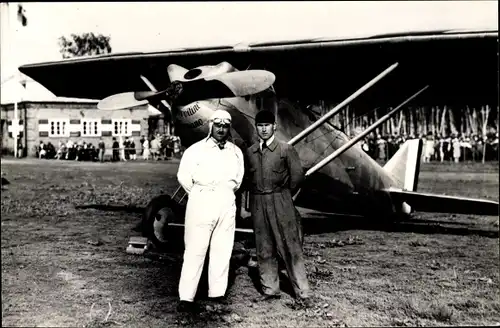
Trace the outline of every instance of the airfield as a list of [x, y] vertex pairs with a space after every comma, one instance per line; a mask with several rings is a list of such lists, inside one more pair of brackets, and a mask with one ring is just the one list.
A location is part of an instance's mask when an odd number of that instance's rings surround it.
[[[304, 213], [306, 265], [318, 307], [309, 310], [295, 309], [284, 282], [282, 300], [256, 305], [251, 300], [259, 294], [254, 286], [255, 273], [239, 263], [233, 265], [228, 299], [231, 314], [208, 310], [198, 316], [190, 317], [176, 312], [178, 280], [182, 261], [182, 241], [168, 253], [160, 256], [129, 255], [125, 252], [130, 236], [140, 235], [132, 229], [139, 223], [140, 211], [153, 197], [165, 193], [172, 194], [176, 188], [177, 160], [153, 162], [99, 163], [29, 159], [2, 159], [2, 171], [11, 183], [1, 194], [2, 326], [73, 327], [268, 327], [401, 326], [500, 325], [498, 217], [416, 213], [412, 221], [389, 225], [323, 215], [311, 212]], [[499, 201], [498, 162], [468, 164], [438, 163], [422, 164], [418, 190]], [[77, 208], [89, 204], [123, 206], [122, 210], [110, 211]], [[200, 303], [205, 304], [203, 291], [207, 286], [202, 283], [200, 289]]]

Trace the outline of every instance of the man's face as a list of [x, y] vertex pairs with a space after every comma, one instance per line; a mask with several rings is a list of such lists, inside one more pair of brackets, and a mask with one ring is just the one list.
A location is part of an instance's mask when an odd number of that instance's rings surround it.
[[256, 126], [258, 136], [263, 140], [266, 141], [273, 136], [276, 126], [275, 124], [267, 123], [257, 123]]
[[226, 123], [218, 123], [214, 122], [211, 134], [212, 137], [219, 142], [226, 140], [228, 138], [230, 129], [230, 125]]

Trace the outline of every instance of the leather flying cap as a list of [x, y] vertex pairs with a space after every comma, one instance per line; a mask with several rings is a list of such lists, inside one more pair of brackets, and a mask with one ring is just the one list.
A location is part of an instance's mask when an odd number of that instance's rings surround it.
[[224, 110], [218, 109], [212, 114], [211, 119], [212, 122], [220, 124], [220, 123], [229, 124], [231, 123], [231, 116], [228, 112]]
[[275, 117], [273, 113], [271, 111], [267, 110], [262, 110], [256, 114], [255, 120], [255, 124], [261, 123], [265, 123], [274, 124], [275, 122]]

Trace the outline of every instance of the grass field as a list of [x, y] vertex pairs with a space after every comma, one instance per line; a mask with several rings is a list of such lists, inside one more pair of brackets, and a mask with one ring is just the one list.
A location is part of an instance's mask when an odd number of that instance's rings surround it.
[[[190, 317], [176, 313], [178, 281], [182, 254], [177, 250], [156, 259], [127, 254], [125, 250], [129, 237], [138, 234], [131, 229], [138, 223], [140, 214], [128, 212], [109, 212], [92, 209], [75, 209], [76, 205], [91, 204], [133, 205], [143, 208], [152, 197], [176, 190], [174, 176], [178, 165], [174, 162], [138, 163], [80, 163], [27, 159], [23, 160], [2, 160], [2, 170], [11, 183], [1, 194], [2, 326], [101, 327], [164, 327], [187, 326], [212, 327], [299, 327], [500, 325], [498, 217], [418, 213], [412, 222], [377, 229], [377, 225], [360, 222], [345, 224], [326, 224], [306, 236], [305, 248], [307, 267], [317, 306], [311, 310], [294, 309], [291, 297], [285, 292], [281, 300], [267, 304], [253, 304], [250, 300], [258, 294], [254, 284], [255, 275], [243, 265], [232, 272], [229, 293], [231, 314], [206, 312], [197, 317]], [[447, 164], [423, 164], [418, 190], [499, 200], [498, 163], [458, 165]]]

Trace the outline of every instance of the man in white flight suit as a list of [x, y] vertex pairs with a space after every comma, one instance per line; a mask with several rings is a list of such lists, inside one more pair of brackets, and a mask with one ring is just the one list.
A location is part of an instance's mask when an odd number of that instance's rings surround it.
[[231, 117], [229, 113], [223, 110], [216, 110], [210, 119], [208, 137], [190, 146], [184, 153], [180, 163], [177, 176], [180, 183], [189, 196], [187, 206], [185, 218], [185, 251], [179, 286], [180, 301], [178, 307], [178, 311], [185, 312], [197, 311], [194, 300], [203, 268], [207, 250], [210, 245], [209, 258], [209, 298], [217, 302], [223, 301], [228, 282], [229, 264], [234, 242], [236, 209], [235, 198], [235, 193], [240, 187], [244, 173], [244, 158], [240, 149], [233, 143], [228, 140], [230, 133]]

